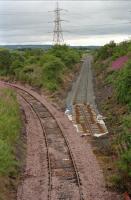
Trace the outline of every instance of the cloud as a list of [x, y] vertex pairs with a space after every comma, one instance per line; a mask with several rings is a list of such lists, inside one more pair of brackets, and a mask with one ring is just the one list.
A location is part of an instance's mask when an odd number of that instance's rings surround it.
[[[68, 10], [68, 12], [62, 12], [61, 18], [70, 21], [68, 22], [62, 22], [62, 29], [68, 31], [64, 33], [65, 42], [66, 41], [71, 44], [87, 45], [92, 42], [92, 44], [103, 44], [114, 38], [115, 41], [120, 41], [124, 39], [128, 39], [131, 35], [130, 21], [131, 21], [131, 1], [98, 1], [60, 1], [60, 7]], [[21, 44], [30, 43], [35, 44], [52, 43], [52, 34], [48, 34], [53, 30], [54, 23], [47, 23], [54, 20], [54, 14], [47, 11], [54, 10], [56, 3], [55, 1], [21, 1], [23, 0], [12, 1], [0, 0], [0, 44]]]

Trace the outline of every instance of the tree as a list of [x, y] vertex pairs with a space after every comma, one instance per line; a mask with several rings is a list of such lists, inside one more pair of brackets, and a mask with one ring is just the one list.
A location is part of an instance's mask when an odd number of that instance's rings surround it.
[[7, 49], [0, 49], [0, 70], [4, 72], [6, 75], [8, 72], [12, 62], [11, 55], [10, 51]]

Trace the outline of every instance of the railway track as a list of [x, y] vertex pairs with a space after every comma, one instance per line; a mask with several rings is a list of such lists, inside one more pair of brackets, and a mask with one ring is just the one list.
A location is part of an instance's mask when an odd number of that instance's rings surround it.
[[84, 200], [81, 185], [81, 181], [79, 175], [79, 174], [76, 163], [74, 159], [73, 154], [67, 139], [57, 121], [50, 111], [43, 105], [44, 104], [31, 94], [23, 89], [19, 88], [19, 87], [8, 84], [7, 84], [15, 89], [20, 97], [24, 99], [24, 100], [32, 109], [35, 113], [40, 123], [42, 128], [46, 146], [46, 153], [47, 151], [46, 157], [48, 164], [48, 200]]
[[93, 87], [92, 83], [91, 64], [90, 58], [86, 58], [83, 64], [83, 66], [81, 72], [76, 83], [76, 87], [75, 88], [73, 93], [72, 91], [72, 114], [74, 123], [78, 125], [79, 132], [80, 131], [86, 133], [90, 135], [100, 137], [98, 136], [104, 135], [108, 132], [104, 123], [101, 118], [101, 121], [97, 119], [98, 111], [95, 104], [94, 99]]
[[87, 103], [87, 99], [88, 83], [88, 78], [87, 78], [89, 73], [89, 69], [88, 64], [89, 64], [88, 62], [90, 61], [86, 60], [85, 61], [83, 64], [83, 66], [81, 72], [81, 73], [77, 81], [76, 87], [74, 91], [72, 99], [72, 103], [73, 105], [75, 104], [84, 103], [82, 104]]
[[93, 136], [96, 135], [103, 134], [107, 131], [103, 125], [104, 124], [100, 124], [97, 119], [97, 116], [95, 112], [92, 107], [88, 104], [78, 104], [74, 105], [73, 114], [74, 112], [74, 121], [75, 123], [80, 125], [82, 130], [83, 130], [83, 132]]

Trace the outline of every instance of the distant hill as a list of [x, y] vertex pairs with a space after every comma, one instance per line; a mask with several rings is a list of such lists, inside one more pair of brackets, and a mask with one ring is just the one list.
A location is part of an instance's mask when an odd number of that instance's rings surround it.
[[70, 46], [74, 48], [85, 49], [90, 50], [97, 49], [98, 49], [102, 46]]
[[52, 45], [0, 45], [0, 48], [4, 48], [15, 49], [30, 49], [28, 48], [33, 49], [38, 48], [47, 49], [51, 48]]
[[[52, 47], [52, 45], [0, 45], [0, 48], [4, 48], [15, 49], [29, 49], [29, 48], [33, 49], [37, 48], [48, 49]], [[86, 49], [91, 50], [100, 48], [100, 46], [70, 46], [73, 48]]]

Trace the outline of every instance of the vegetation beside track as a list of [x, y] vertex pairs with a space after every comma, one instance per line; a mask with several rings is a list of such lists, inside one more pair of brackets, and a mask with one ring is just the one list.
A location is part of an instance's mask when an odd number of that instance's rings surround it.
[[[110, 133], [108, 137], [107, 143], [102, 151], [107, 156], [111, 157], [110, 164], [113, 160], [114, 175], [110, 179], [112, 183], [116, 185], [116, 187], [123, 191], [127, 191], [131, 194], [131, 41], [126, 41], [119, 44], [116, 44], [113, 42], [102, 47], [94, 53], [94, 68], [95, 80], [96, 84], [95, 85], [97, 100], [98, 105], [100, 110], [107, 118], [106, 120]], [[126, 61], [123, 62], [124, 58]]]
[[19, 80], [23, 82], [40, 88], [44, 88], [52, 92], [53, 92], [57, 90], [62, 86], [64, 79], [64, 75], [69, 73], [69, 72], [75, 68], [75, 64], [79, 62], [80, 61], [81, 51], [76, 49], [71, 48], [65, 45], [61, 46], [57, 45], [46, 51], [42, 49], [32, 49], [16, 50], [0, 49], [0, 75], [3, 76], [7, 76], [13, 80]]
[[[51, 95], [58, 93], [62, 96], [59, 90], [65, 91], [64, 89], [67, 82], [74, 78], [75, 73], [80, 69], [78, 64], [80, 60], [82, 52], [81, 50], [73, 49], [64, 45], [62, 46], [55, 46], [49, 50], [37, 49], [22, 49], [18, 50], [0, 49], [0, 78], [3, 80], [16, 81], [20, 81], [21, 83], [28, 84], [39, 89], [42, 89], [46, 91]], [[26, 147], [23, 147], [23, 143], [25, 143], [24, 138], [19, 138], [21, 128], [19, 106], [18, 106], [15, 94], [12, 90], [2, 89], [0, 92], [0, 200], [14, 200], [16, 196], [15, 190], [19, 181], [20, 171], [25, 162], [24, 157]]]
[[21, 127], [20, 112], [15, 93], [10, 89], [0, 89], [0, 200], [10, 199], [10, 200], [14, 199], [16, 186], [19, 178], [20, 162], [19, 158], [17, 158], [16, 154], [16, 146], [18, 145], [20, 137]]

